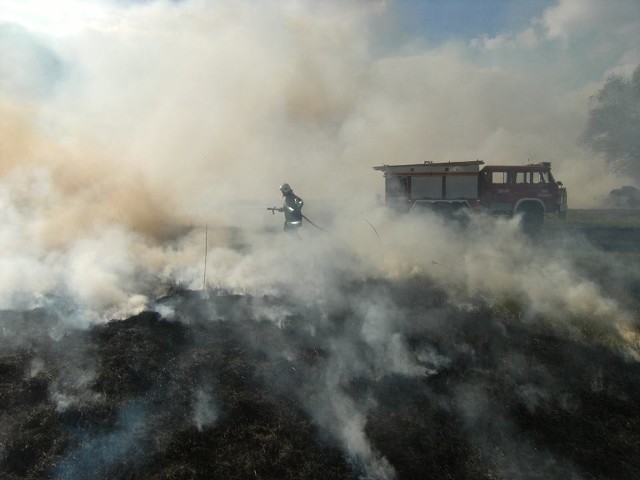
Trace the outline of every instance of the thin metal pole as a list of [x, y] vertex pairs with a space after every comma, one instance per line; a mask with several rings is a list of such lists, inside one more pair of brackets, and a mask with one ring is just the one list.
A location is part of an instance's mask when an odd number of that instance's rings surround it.
[[205, 247], [204, 266], [203, 287], [203, 291], [206, 290], [206, 280], [207, 266], [208, 244], [208, 225], [205, 225]]

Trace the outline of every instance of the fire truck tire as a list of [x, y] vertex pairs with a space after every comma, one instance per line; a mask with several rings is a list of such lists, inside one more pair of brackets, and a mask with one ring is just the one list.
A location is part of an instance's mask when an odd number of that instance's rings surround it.
[[526, 205], [519, 209], [519, 212], [522, 213], [521, 222], [521, 227], [524, 233], [530, 235], [537, 235], [541, 230], [544, 219], [544, 213], [542, 207], [534, 203]]

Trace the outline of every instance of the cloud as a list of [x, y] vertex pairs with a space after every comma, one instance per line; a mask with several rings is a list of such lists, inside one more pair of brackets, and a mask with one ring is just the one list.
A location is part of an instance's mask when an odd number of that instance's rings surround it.
[[603, 32], [629, 34], [636, 30], [640, 19], [640, 6], [633, 0], [622, 0], [612, 4], [608, 4], [595, 0], [560, 0], [558, 4], [546, 9], [542, 16], [541, 21], [549, 38], [569, 39], [569, 37], [580, 36], [595, 32]]
[[620, 73], [629, 74], [640, 61], [640, 6], [634, 0], [625, 0], [609, 4], [593, 0], [560, 0], [553, 5], [548, 7], [538, 16], [532, 17], [524, 29], [508, 30], [492, 35], [484, 35], [471, 41], [470, 46], [478, 51], [491, 53], [493, 59], [506, 57], [496, 57], [496, 53], [508, 54], [511, 62], [518, 58], [525, 59], [535, 67], [547, 71], [555, 65], [556, 69], [563, 64], [570, 65], [574, 70], [574, 81], [583, 76], [583, 81], [598, 76], [600, 81], [610, 73]]
[[540, 18], [535, 21], [543, 30], [545, 37], [551, 41], [559, 41], [573, 55], [582, 51], [586, 61], [603, 65], [608, 61], [613, 63], [605, 68], [604, 78], [613, 73], [629, 75], [640, 61], [640, 5], [633, 0], [624, 0], [611, 4], [590, 0], [586, 1], [562, 0], [556, 5], [547, 9]]
[[601, 3], [589, 0], [585, 1], [561, 0], [558, 4], [545, 10], [542, 18], [542, 22], [546, 30], [547, 35], [551, 38], [566, 38], [587, 28], [592, 28], [598, 16], [598, 10], [608, 11], [608, 9], [599, 7]]

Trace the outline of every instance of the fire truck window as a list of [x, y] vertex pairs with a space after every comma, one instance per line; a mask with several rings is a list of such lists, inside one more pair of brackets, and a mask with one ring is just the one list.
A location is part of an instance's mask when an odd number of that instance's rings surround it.
[[498, 184], [503, 184], [507, 183], [507, 172], [499, 172], [494, 171], [492, 174], [491, 179], [491, 183]]
[[537, 183], [548, 183], [547, 172], [536, 172], [534, 175], [534, 182]]
[[408, 177], [387, 177], [386, 182], [386, 197], [407, 197], [408, 191]]
[[519, 184], [528, 183], [529, 183], [527, 177], [528, 177], [527, 173], [529, 172], [517, 172], [516, 174], [516, 178], [515, 183]]

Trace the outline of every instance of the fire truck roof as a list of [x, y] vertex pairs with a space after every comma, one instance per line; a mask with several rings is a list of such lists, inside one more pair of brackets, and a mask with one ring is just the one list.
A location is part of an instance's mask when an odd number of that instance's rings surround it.
[[482, 169], [488, 171], [490, 170], [509, 171], [545, 171], [550, 170], [551, 165], [550, 162], [542, 162], [542, 163], [519, 165], [487, 165]]
[[[451, 162], [443, 162], [439, 163], [431, 162], [425, 162], [421, 164], [408, 164], [388, 165], [376, 166], [372, 169], [385, 172], [390, 171], [397, 171], [405, 169], [409, 169], [411, 172], [414, 169], [428, 167], [471, 167], [484, 165], [484, 161], [477, 160], [475, 161]], [[540, 162], [542, 163], [515, 165], [488, 165], [483, 167], [483, 170], [488, 171], [494, 170], [499, 171], [520, 171], [524, 170], [531, 171], [549, 171], [551, 167], [551, 162]]]
[[436, 167], [444, 167], [467, 166], [482, 165], [485, 163], [479, 159], [474, 161], [448, 162], [442, 162], [438, 163], [425, 161], [424, 163], [414, 164], [408, 164], [388, 165], [376, 166], [372, 168], [375, 170], [381, 170], [383, 171], [389, 168], [402, 168], [431, 166]]

